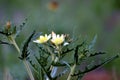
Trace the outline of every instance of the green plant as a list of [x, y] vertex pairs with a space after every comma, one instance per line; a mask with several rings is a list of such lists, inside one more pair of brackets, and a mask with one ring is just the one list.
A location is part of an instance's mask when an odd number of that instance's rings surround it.
[[[36, 33], [34, 30], [28, 38], [24, 41], [22, 49], [19, 48], [15, 40], [17, 35], [19, 35], [20, 32], [23, 28], [25, 24], [24, 22], [20, 27], [13, 26], [12, 27], [10, 23], [7, 23], [6, 27], [4, 27], [4, 29], [0, 31], [0, 34], [5, 35], [8, 40], [8, 42], [5, 42], [1, 40], [0, 43], [3, 44], [14, 45], [18, 52], [20, 56], [19, 59], [22, 60], [25, 66], [31, 80], [35, 80], [35, 78], [32, 73], [36, 74], [36, 80], [57, 80], [59, 77], [59, 79], [64, 75], [68, 76], [67, 77], [66, 80], [70, 80], [73, 78], [80, 80], [84, 74], [97, 68], [119, 57], [119, 55], [118, 54], [111, 57], [108, 57], [97, 64], [93, 62], [95, 56], [102, 55], [106, 54], [106, 52], [97, 52], [93, 50], [94, 45], [96, 41], [97, 36], [95, 36], [93, 40], [88, 44], [86, 39], [82, 39], [78, 37], [74, 38], [71, 38], [70, 35], [66, 34], [57, 34], [53, 32], [51, 34], [47, 35], [46, 33], [44, 37], [42, 34], [43, 33]], [[86, 62], [84, 61], [89, 61], [89, 64], [86, 65], [84, 70], [80, 70], [79, 67], [80, 65], [81, 67], [82, 62]], [[29, 62], [33, 68], [33, 72], [31, 70], [28, 63]], [[37, 39], [35, 39], [39, 36], [41, 36]], [[57, 70], [61, 70], [60, 72]], [[34, 49], [32, 48], [33, 46], [34, 48]], [[34, 56], [33, 54], [34, 52]], [[36, 55], [37, 54], [39, 55]]]

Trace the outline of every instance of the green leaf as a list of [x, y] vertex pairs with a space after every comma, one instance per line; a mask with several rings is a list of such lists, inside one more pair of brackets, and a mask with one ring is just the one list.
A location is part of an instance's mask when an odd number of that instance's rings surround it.
[[0, 44], [5, 44], [10, 45], [10, 43], [6, 42], [0, 40]]
[[9, 32], [0, 31], [0, 34], [7, 36], [11, 35], [12, 33], [13, 32], [7, 33]]
[[25, 20], [18, 28], [17, 30], [16, 26], [14, 27], [13, 32], [15, 35], [15, 37], [17, 37], [21, 31], [22, 31], [24, 26], [25, 26], [27, 19], [25, 19]]
[[89, 72], [102, 66], [105, 64], [108, 64], [106, 63], [110, 62], [119, 57], [118, 53], [117, 55], [116, 55], [112, 57], [107, 59], [108, 60], [103, 61], [99, 64], [95, 65], [91, 68], [90, 68], [87, 66], [85, 70], [81, 72], [79, 69], [79, 72], [72, 75], [72, 76], [76, 76]]
[[29, 44], [31, 40], [35, 33], [35, 32], [34, 30], [30, 36], [29, 36], [27, 40], [25, 40], [22, 50], [22, 52], [21, 57], [19, 57], [21, 60], [26, 59], [28, 56], [29, 55], [28, 50]]
[[100, 55], [106, 54], [106, 52], [97, 52], [93, 54], [88, 55], [91, 57], [95, 56]]
[[85, 43], [85, 41], [82, 42], [82, 43], [76, 46], [74, 52], [75, 52], [74, 55], [74, 59], [76, 64], [78, 63], [79, 57], [79, 53], [78, 55], [79, 51], [78, 53], [79, 48], [83, 46]]

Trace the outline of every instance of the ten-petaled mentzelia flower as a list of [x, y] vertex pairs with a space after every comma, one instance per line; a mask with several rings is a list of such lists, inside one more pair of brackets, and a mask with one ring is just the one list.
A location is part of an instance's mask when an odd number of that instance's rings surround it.
[[45, 43], [51, 38], [51, 34], [47, 35], [46, 33], [45, 36], [43, 36], [41, 35], [38, 39], [33, 41], [33, 42], [40, 43], [40, 44]]
[[65, 39], [65, 37], [62, 33], [61, 37], [58, 33], [57, 36], [53, 31], [52, 33], [52, 37], [51, 42], [55, 45], [57, 46], [63, 43]]

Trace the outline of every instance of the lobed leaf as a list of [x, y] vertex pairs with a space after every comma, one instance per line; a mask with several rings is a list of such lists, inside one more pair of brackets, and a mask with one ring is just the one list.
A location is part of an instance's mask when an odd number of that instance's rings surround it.
[[30, 53], [28, 53], [28, 47], [30, 46], [28, 46], [31, 40], [35, 33], [35, 32], [34, 30], [30, 36], [29, 36], [27, 40], [25, 40], [22, 50], [22, 52], [21, 57], [19, 57], [21, 60], [26, 59]]

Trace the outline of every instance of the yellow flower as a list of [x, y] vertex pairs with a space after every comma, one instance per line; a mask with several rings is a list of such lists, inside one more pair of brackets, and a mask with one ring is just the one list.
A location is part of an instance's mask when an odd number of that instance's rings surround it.
[[52, 37], [51, 42], [57, 46], [63, 43], [65, 39], [65, 37], [62, 33], [61, 37], [58, 33], [57, 36], [53, 31], [52, 33]]
[[51, 34], [47, 35], [46, 33], [45, 36], [43, 36], [41, 35], [38, 39], [33, 41], [33, 42], [43, 44], [41, 43], [45, 43], [51, 38]]

